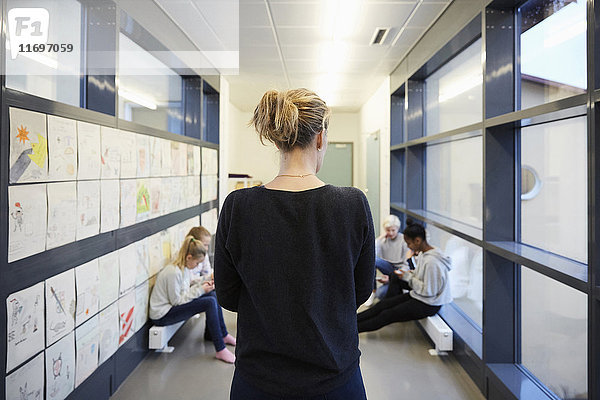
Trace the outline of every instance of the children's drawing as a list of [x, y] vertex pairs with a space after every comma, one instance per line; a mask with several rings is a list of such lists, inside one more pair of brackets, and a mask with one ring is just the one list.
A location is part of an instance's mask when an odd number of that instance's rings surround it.
[[154, 218], [161, 215], [161, 191], [165, 189], [161, 187], [161, 178], [150, 178], [148, 181], [149, 185], [150, 205], [151, 203], [150, 210], [150, 218]]
[[133, 336], [135, 327], [134, 323], [135, 317], [135, 306], [136, 300], [135, 296], [136, 294], [135, 290], [131, 290], [128, 294], [120, 298], [118, 302], [119, 306], [119, 346], [120, 346]]
[[48, 176], [49, 180], [75, 180], [77, 175], [77, 153], [78, 149], [77, 132], [77, 125], [75, 120], [49, 115], [48, 116], [48, 145], [49, 167]]
[[120, 180], [120, 227], [124, 227], [132, 225], [136, 222], [137, 210], [137, 202], [136, 179], [128, 179], [126, 180]]
[[77, 328], [75, 332], [76, 342], [76, 359], [75, 382], [75, 387], [79, 386], [86, 378], [94, 372], [98, 365], [98, 346], [99, 338], [98, 315], [95, 315], [89, 320]]
[[170, 187], [171, 191], [169, 194], [170, 201], [170, 205], [168, 209], [169, 212], [174, 212], [180, 210], [184, 208], [183, 195], [183, 177], [170, 177]]
[[171, 187], [171, 177], [164, 177], [160, 179], [161, 193], [165, 193], [161, 197], [160, 201], [160, 205], [161, 215], [165, 215], [176, 210], [170, 210], [171, 200], [171, 196], [172, 192]]
[[193, 205], [196, 205], [201, 203], [201, 181], [198, 176], [194, 176], [193, 183], [192, 196], [193, 194]]
[[151, 208], [151, 198], [149, 188], [149, 183], [148, 179], [136, 179], [136, 222], [147, 220], [150, 216]]
[[99, 330], [100, 334], [99, 341], [99, 365], [101, 364], [113, 355], [118, 348], [119, 344], [119, 312], [118, 303], [114, 302], [108, 307], [99, 313]]
[[63, 338], [50, 347], [46, 349], [45, 353], [46, 375], [46, 399], [59, 400], [63, 400], [74, 390], [75, 378], [75, 335], [73, 331]]
[[119, 138], [121, 149], [121, 178], [135, 178], [137, 174], [137, 165], [136, 142], [136, 134], [131, 132], [121, 130], [119, 133]]
[[119, 295], [121, 296], [127, 292], [135, 286], [137, 273], [137, 255], [135, 242], [118, 250], [119, 256], [119, 272], [120, 280]]
[[42, 400], [44, 396], [44, 353], [42, 352], [37, 356], [17, 370], [6, 377], [6, 399], [25, 400]]
[[218, 220], [218, 215], [217, 210], [218, 209], [214, 208], [210, 210], [201, 214], [201, 220], [202, 226], [204, 226], [210, 233], [214, 235], [216, 232]]
[[38, 182], [47, 180], [48, 176], [48, 146], [47, 141], [46, 118], [45, 114], [14, 108], [10, 108], [9, 112], [10, 120], [10, 164], [9, 179], [10, 183], [33, 182]]
[[193, 148], [193, 166], [192, 175], [199, 176], [201, 173], [201, 149], [199, 146], [195, 146], [187, 145]]
[[8, 189], [9, 200], [8, 223], [9, 230], [8, 234], [9, 238], [8, 245], [8, 263], [45, 251], [46, 247], [47, 203], [46, 184], [36, 184], [32, 185], [9, 186]]
[[117, 300], [119, 295], [119, 253], [115, 251], [102, 256], [98, 259], [99, 279], [99, 309], [102, 309], [106, 307]]
[[100, 126], [94, 124], [77, 121], [78, 159], [78, 167], [77, 180], [91, 180], [100, 179], [101, 169], [101, 151]]
[[172, 170], [172, 174], [178, 176], [183, 176], [187, 175], [187, 144], [174, 141], [171, 141], [171, 154]]
[[120, 177], [121, 147], [122, 143], [120, 141], [119, 132], [117, 129], [101, 126], [101, 179], [117, 179]]
[[78, 199], [77, 204], [77, 240], [79, 240], [99, 234], [100, 222], [100, 181], [79, 181], [77, 184], [77, 195]]
[[10, 295], [6, 298], [7, 316], [7, 366], [6, 370], [10, 371], [44, 348], [44, 281], [40, 283]]
[[46, 249], [58, 247], [76, 240], [77, 222], [77, 189], [76, 182], [61, 182], [57, 183], [51, 183], [47, 184], [47, 201], [48, 205], [47, 226]]
[[171, 255], [173, 258], [177, 257], [180, 247], [182, 240], [182, 234], [178, 225], [175, 225], [168, 228], [167, 229], [168, 234], [170, 239], [169, 242], [171, 246]]
[[207, 176], [202, 174], [201, 181], [202, 189], [201, 200], [203, 204], [210, 201], [216, 200], [218, 196], [218, 175], [211, 175]]
[[150, 176], [157, 177], [162, 175], [162, 143], [162, 139], [155, 137], [149, 137], [150, 169]]
[[194, 173], [194, 150], [197, 146], [190, 145], [186, 145], [187, 153], [187, 158], [186, 156], [187, 164], [187, 175], [193, 175]]
[[100, 233], [108, 232], [119, 228], [120, 216], [120, 185], [119, 180], [101, 180], [100, 199]]
[[149, 285], [146, 280], [144, 283], [136, 287], [135, 292], [136, 301], [135, 308], [135, 318], [134, 322], [135, 332], [139, 331], [144, 325], [148, 319], [149, 293]]
[[171, 141], [166, 139], [161, 139], [161, 172], [162, 170], [161, 176], [170, 176], [175, 173], [175, 169], [172, 163], [171, 148]]
[[172, 256], [175, 257], [176, 253], [171, 254], [171, 240], [170, 235], [168, 230], [164, 230], [160, 232], [161, 238], [163, 260], [162, 258], [161, 268], [167, 264], [172, 261]]
[[161, 233], [159, 232], [148, 237], [148, 244], [149, 262], [148, 275], [153, 276], [159, 272], [163, 266], [163, 255], [162, 248]]
[[97, 313], [99, 308], [99, 298], [98, 294], [99, 290], [99, 276], [98, 259], [95, 259], [75, 268], [76, 286], [77, 301], [76, 302], [76, 325], [78, 326]]
[[134, 243], [136, 251], [136, 280], [135, 284], [136, 286], [147, 280], [149, 277], [149, 242], [147, 237], [143, 239]]
[[214, 175], [218, 174], [218, 150], [204, 147], [202, 149], [202, 175]]
[[137, 164], [137, 172], [136, 176], [139, 178], [147, 177], [150, 176], [150, 137], [146, 135], [140, 134], [135, 134], [136, 140]]
[[70, 269], [46, 280], [45, 290], [46, 308], [46, 346], [49, 346], [74, 329], [75, 323], [76, 300], [75, 285], [75, 274], [74, 269]]

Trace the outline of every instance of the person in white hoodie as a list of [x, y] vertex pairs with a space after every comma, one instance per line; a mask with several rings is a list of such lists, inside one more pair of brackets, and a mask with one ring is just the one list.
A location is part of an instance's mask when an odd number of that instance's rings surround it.
[[161, 326], [169, 325], [186, 320], [195, 315], [202, 312], [206, 312], [206, 326], [210, 332], [216, 352], [216, 358], [228, 363], [235, 363], [235, 355], [226, 348], [226, 344], [235, 345], [236, 341], [234, 337], [228, 333], [223, 318], [222, 310], [215, 296], [207, 295], [214, 290], [214, 281], [193, 281], [191, 271], [203, 261], [206, 255], [206, 250], [201, 241], [195, 239], [191, 236], [186, 236], [177, 257], [172, 264], [167, 265], [158, 275], [156, 282], [151, 294], [149, 316], [154, 325]]
[[[435, 315], [443, 305], [452, 302], [448, 273], [451, 268], [450, 258], [444, 255], [439, 249], [428, 244], [424, 227], [408, 219], [406, 228], [403, 233], [407, 245], [416, 255], [416, 266], [414, 270], [404, 269], [396, 270], [390, 279], [390, 284], [386, 297], [369, 309], [357, 315], [358, 331], [363, 332], [374, 331], [392, 323], [416, 320]], [[409, 293], [403, 293], [403, 289], [407, 289]]]

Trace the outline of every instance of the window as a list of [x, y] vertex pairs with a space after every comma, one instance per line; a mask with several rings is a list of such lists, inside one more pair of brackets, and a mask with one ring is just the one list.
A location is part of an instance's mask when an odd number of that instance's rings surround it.
[[[16, 37], [11, 37], [10, 32], [18, 27], [10, 28], [7, 37], [6, 68], [6, 87], [48, 99], [75, 106], [80, 106], [81, 53], [82, 49], [81, 40], [82, 12], [80, 3], [75, 0], [8, 0], [9, 15], [11, 9], [22, 8], [37, 8], [47, 10], [48, 14], [47, 40], [44, 46], [44, 51], [35, 52], [31, 51], [18, 52], [20, 41]], [[52, 44], [66, 44], [71, 51], [49, 51]], [[21, 26], [22, 30], [35, 29], [28, 24]], [[43, 33], [44, 25], [42, 22], [40, 29]], [[30, 17], [30, 21], [34, 21], [34, 17]]]
[[425, 135], [431, 135], [479, 122], [482, 116], [482, 82], [481, 51], [482, 41], [478, 39], [468, 47], [427, 78], [425, 82]]
[[583, 0], [572, 1], [554, 0], [530, 0], [520, 7], [519, 12], [520, 21], [521, 99], [521, 108], [523, 109], [585, 92], [587, 85], [586, 42], [586, 32], [587, 28], [586, 11], [587, 2]]

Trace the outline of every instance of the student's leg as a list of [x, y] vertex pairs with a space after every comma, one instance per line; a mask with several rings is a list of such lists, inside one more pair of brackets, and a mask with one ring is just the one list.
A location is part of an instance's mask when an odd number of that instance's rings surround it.
[[375, 261], [375, 264], [376, 268], [384, 274], [389, 276], [393, 274], [394, 268], [393, 264], [390, 263], [390, 262], [378, 257], [377, 257]]
[[394, 307], [398, 304], [407, 300], [408, 299], [401, 294], [399, 295], [385, 298], [380, 301], [372, 307], [364, 311], [357, 314], [357, 320], [359, 321], [374, 318], [382, 312], [386, 310]]
[[183, 321], [185, 321], [201, 311], [198, 311], [198, 305], [192, 301], [185, 304], [178, 305], [172, 307], [166, 315], [161, 318], [157, 320], [152, 320], [153, 324], [159, 326], [165, 326], [174, 324]]
[[407, 282], [398, 277], [394, 272], [390, 277], [389, 284], [387, 292], [384, 298], [390, 298], [399, 295], [403, 294], [403, 289], [410, 290], [411, 289]]
[[206, 327], [210, 334], [211, 339], [217, 352], [222, 350], [226, 347], [221, 334], [221, 329], [219, 317], [219, 312], [220, 306], [218, 305], [216, 297], [212, 296], [202, 296], [192, 301], [202, 304], [202, 306], [206, 315]]
[[358, 331], [361, 332], [373, 331], [395, 322], [402, 322], [421, 319], [436, 314], [442, 306], [431, 306], [410, 297], [409, 293], [402, 295], [404, 301], [400, 301], [396, 306], [386, 309], [371, 318], [358, 321]]

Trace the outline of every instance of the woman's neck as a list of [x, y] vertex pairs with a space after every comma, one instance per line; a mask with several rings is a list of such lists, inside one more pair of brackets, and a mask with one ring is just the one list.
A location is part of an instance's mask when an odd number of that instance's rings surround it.
[[280, 161], [280, 166], [278, 174], [273, 180], [265, 185], [265, 188], [281, 190], [296, 191], [307, 190], [325, 185], [316, 175], [317, 167], [317, 159], [313, 152], [297, 149], [287, 152], [281, 152]]

